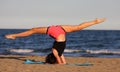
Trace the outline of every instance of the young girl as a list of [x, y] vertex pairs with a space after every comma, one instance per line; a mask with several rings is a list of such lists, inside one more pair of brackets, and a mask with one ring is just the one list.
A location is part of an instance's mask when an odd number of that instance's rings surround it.
[[16, 39], [18, 37], [22, 37], [29, 36], [33, 34], [47, 34], [51, 36], [51, 37], [55, 39], [55, 42], [53, 43], [52, 52], [53, 53], [51, 53], [47, 56], [45, 61], [47, 62], [45, 63], [56, 64], [54, 63], [61, 64], [66, 64], [66, 61], [63, 54], [64, 50], [66, 46], [66, 33], [68, 32], [72, 32], [81, 30], [92, 25], [94, 25], [105, 21], [105, 18], [101, 18], [103, 19], [96, 19], [92, 21], [82, 23], [79, 25], [58, 25], [54, 26], [44, 27], [33, 28], [24, 32], [23, 32], [16, 34], [12, 34], [6, 35], [6, 38], [11, 39]]

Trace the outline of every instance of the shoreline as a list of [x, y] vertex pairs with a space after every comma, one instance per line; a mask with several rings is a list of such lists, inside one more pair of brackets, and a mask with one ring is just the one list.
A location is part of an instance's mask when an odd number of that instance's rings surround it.
[[67, 63], [76, 64], [88, 62], [93, 64], [93, 66], [76, 66], [66, 65], [50, 64], [24, 64], [24, 60], [29, 59], [37, 61], [43, 61], [44, 63], [45, 56], [28, 56], [12, 55], [0, 55], [0, 72], [120, 72], [120, 58], [103, 58], [87, 57], [65, 57], [67, 62]]

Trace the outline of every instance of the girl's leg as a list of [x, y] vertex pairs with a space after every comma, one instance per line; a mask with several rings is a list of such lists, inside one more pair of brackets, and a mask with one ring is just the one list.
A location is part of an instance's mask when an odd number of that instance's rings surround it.
[[64, 25], [62, 26], [65, 31], [67, 32], [71, 32], [78, 31], [87, 27], [100, 23], [105, 21], [105, 18], [101, 18], [103, 19], [96, 19], [92, 21], [81, 23], [83, 24], [77, 25]]
[[47, 30], [47, 27], [41, 27], [37, 28], [33, 28], [29, 30], [19, 33], [15, 34], [11, 34], [5, 36], [7, 37], [5, 38], [14, 39], [18, 37], [22, 37], [29, 36], [36, 33], [45, 34], [46, 34]]

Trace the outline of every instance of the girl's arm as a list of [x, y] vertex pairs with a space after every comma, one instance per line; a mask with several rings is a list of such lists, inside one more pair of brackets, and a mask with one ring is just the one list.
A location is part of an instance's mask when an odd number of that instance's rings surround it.
[[58, 51], [56, 49], [52, 48], [52, 51], [56, 59], [58, 64], [63, 64], [62, 60], [61, 62], [61, 58], [58, 54]]
[[63, 55], [59, 58], [61, 58], [62, 64], [66, 64], [66, 61], [64, 55]]

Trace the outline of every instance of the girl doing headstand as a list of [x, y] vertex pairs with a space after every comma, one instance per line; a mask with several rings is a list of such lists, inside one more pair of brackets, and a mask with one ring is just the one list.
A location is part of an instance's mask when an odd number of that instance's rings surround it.
[[6, 38], [11, 39], [15, 39], [19, 37], [23, 37], [32, 35], [33, 34], [47, 34], [51, 36], [51, 37], [55, 39], [55, 42], [53, 43], [52, 52], [53, 53], [51, 53], [47, 56], [45, 60], [47, 62], [45, 63], [56, 64], [54, 63], [61, 64], [66, 64], [66, 61], [63, 54], [64, 50], [66, 46], [66, 33], [71, 32], [78, 31], [90, 26], [93, 25], [100, 23], [105, 21], [105, 18], [100, 18], [102, 19], [96, 19], [92, 21], [85, 22], [78, 25], [60, 25], [45, 27], [32, 28], [32, 29], [19, 33], [15, 34], [12, 34], [6, 35]]

